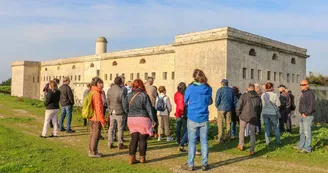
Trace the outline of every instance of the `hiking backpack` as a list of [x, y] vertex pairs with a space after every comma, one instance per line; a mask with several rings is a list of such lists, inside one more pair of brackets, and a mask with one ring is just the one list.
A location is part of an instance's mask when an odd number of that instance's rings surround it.
[[165, 111], [166, 107], [164, 99], [166, 96], [162, 97], [157, 96], [159, 97], [158, 98], [155, 108], [156, 110], [161, 112]]
[[82, 117], [85, 119], [91, 119], [94, 115], [95, 110], [94, 109], [92, 105], [93, 95], [96, 93], [94, 92], [89, 92], [87, 96], [85, 97], [82, 108]]

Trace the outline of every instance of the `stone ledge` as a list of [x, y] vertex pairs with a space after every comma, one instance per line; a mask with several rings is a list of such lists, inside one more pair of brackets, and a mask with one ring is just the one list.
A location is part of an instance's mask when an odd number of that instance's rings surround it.
[[19, 66], [40, 66], [41, 64], [41, 62], [33, 61], [16, 61], [12, 62], [12, 67]]

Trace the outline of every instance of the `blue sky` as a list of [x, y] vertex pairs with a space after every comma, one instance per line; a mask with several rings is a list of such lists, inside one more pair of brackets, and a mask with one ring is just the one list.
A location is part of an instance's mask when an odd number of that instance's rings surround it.
[[94, 54], [95, 40], [98, 36], [105, 36], [108, 41], [108, 51], [114, 51], [173, 43], [175, 35], [221, 27], [229, 26], [308, 49], [308, 54], [312, 56], [307, 60], [307, 70], [328, 75], [328, 67], [326, 69], [328, 49], [328, 0], [232, 0], [183, 0], [145, 0], [141, 1], [133, 0], [121, 0], [117, 1], [101, 0], [0, 0], [0, 80], [5, 80], [11, 76], [11, 62], [18, 60], [42, 61], [68, 57]]

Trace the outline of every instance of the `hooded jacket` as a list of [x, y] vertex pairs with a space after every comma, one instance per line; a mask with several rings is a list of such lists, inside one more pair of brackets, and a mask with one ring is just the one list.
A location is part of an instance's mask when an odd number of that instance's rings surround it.
[[92, 106], [95, 111], [94, 116], [89, 120], [93, 121], [97, 121], [101, 123], [104, 127], [105, 122], [104, 115], [102, 95], [102, 90], [95, 86], [92, 86], [91, 91], [89, 91], [95, 93], [92, 98]]
[[243, 94], [240, 98], [237, 105], [236, 112], [237, 115], [241, 120], [254, 125], [257, 125], [257, 121], [260, 117], [262, 109], [261, 99], [255, 91], [250, 91], [248, 92]]
[[188, 105], [188, 119], [194, 122], [199, 123], [205, 122], [208, 121], [209, 117], [209, 113], [208, 106], [212, 104], [212, 89], [210, 86], [203, 84], [195, 82], [192, 83], [192, 84], [188, 86], [186, 92], [185, 91], [184, 101], [185, 105]]

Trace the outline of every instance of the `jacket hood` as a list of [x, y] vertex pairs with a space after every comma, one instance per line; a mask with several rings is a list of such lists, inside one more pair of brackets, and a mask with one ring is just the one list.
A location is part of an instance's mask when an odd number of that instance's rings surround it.
[[253, 98], [255, 97], [259, 97], [258, 96], [257, 92], [253, 91], [250, 91], [246, 93], [248, 94], [248, 95]]
[[96, 92], [102, 93], [102, 90], [95, 86], [92, 86], [91, 91], [98, 91]]
[[210, 87], [204, 84], [200, 84], [200, 83], [195, 82], [193, 83], [192, 84], [193, 88], [194, 86], [194, 91], [197, 93], [204, 95], [211, 94], [210, 91], [211, 93]]

